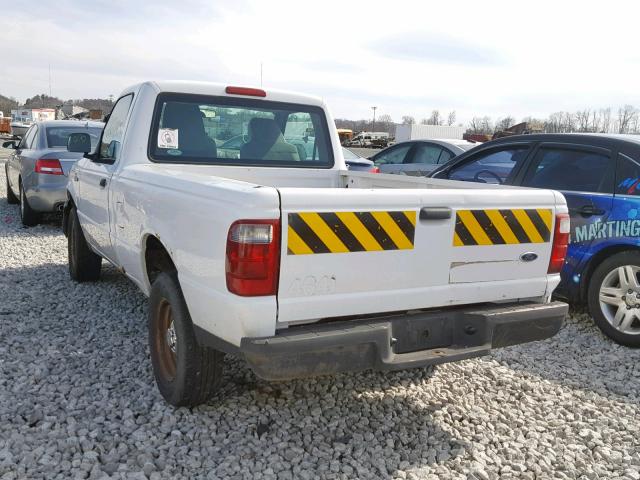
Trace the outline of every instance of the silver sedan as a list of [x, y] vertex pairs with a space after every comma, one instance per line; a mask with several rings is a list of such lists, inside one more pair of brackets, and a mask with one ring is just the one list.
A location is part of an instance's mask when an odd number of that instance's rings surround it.
[[71, 133], [84, 132], [90, 135], [94, 150], [100, 137], [104, 124], [100, 122], [88, 122], [62, 120], [40, 122], [33, 124], [21, 139], [2, 143], [4, 148], [10, 148], [14, 150], [6, 163], [7, 199], [9, 203], [20, 204], [20, 213], [23, 226], [33, 226], [40, 222], [42, 213], [61, 210], [66, 200], [66, 188], [69, 171], [75, 162], [83, 156], [79, 153], [71, 153], [67, 151], [67, 139]]
[[423, 139], [401, 142], [396, 144], [377, 153], [370, 158], [380, 170], [380, 173], [391, 173], [418, 176], [425, 176], [436, 168], [462, 153], [478, 145], [479, 144], [457, 139]]

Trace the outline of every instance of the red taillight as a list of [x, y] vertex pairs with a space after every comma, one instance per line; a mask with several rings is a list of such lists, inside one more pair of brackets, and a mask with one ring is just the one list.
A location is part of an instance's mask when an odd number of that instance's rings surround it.
[[227, 86], [225, 90], [227, 94], [241, 95], [248, 96], [262, 97], [266, 97], [266, 93], [264, 90], [260, 89], [244, 87], [231, 86]]
[[548, 269], [548, 273], [559, 273], [563, 266], [567, 252], [569, 240], [570, 226], [570, 216], [564, 212], [556, 215], [551, 257]]
[[35, 172], [42, 174], [59, 175], [63, 175], [62, 167], [58, 159], [37, 159], [35, 166]]
[[280, 245], [280, 220], [241, 220], [233, 223], [230, 228], [228, 234], [226, 252], [226, 280], [228, 291], [241, 296], [258, 296], [275, 295], [277, 292], [279, 273]]
[[373, 167], [368, 171], [371, 173], [380, 173], [380, 171], [379, 167], [373, 166], [375, 167]]

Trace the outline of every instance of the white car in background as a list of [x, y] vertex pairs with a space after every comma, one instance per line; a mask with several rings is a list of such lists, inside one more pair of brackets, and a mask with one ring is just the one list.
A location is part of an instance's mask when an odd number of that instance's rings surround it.
[[398, 143], [381, 151], [370, 158], [380, 170], [380, 173], [391, 173], [415, 176], [424, 176], [458, 155], [478, 145], [478, 144], [464, 140], [456, 139], [424, 139], [422, 140], [412, 140]]

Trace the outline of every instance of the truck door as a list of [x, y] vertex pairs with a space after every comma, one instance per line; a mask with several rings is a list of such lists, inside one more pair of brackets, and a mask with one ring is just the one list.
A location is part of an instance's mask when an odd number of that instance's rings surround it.
[[523, 186], [558, 190], [565, 196], [571, 219], [571, 234], [566, 263], [561, 273], [564, 287], [572, 278], [576, 268], [595, 242], [605, 241], [609, 234], [607, 222], [611, 211], [615, 166], [611, 151], [604, 148], [570, 144], [542, 143], [537, 150], [522, 182]]
[[85, 234], [89, 237], [90, 243], [96, 247], [105, 258], [115, 260], [114, 252], [111, 240], [111, 231], [109, 205], [109, 185], [119, 157], [121, 144], [123, 140], [126, 122], [133, 97], [130, 93], [117, 101], [105, 126], [95, 160], [89, 161], [83, 161], [78, 171], [81, 193], [78, 214]]

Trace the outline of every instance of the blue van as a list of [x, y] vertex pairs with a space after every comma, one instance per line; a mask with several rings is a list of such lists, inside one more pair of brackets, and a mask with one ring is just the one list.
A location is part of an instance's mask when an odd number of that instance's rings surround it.
[[586, 303], [595, 322], [604, 333], [618, 343], [633, 347], [640, 347], [640, 136], [605, 134], [534, 134], [508, 137], [485, 143], [462, 154], [428, 175], [435, 178], [552, 189], [560, 191], [566, 198], [571, 219], [571, 236], [566, 261], [561, 273], [561, 283], [556, 291], [557, 295], [573, 303]]

